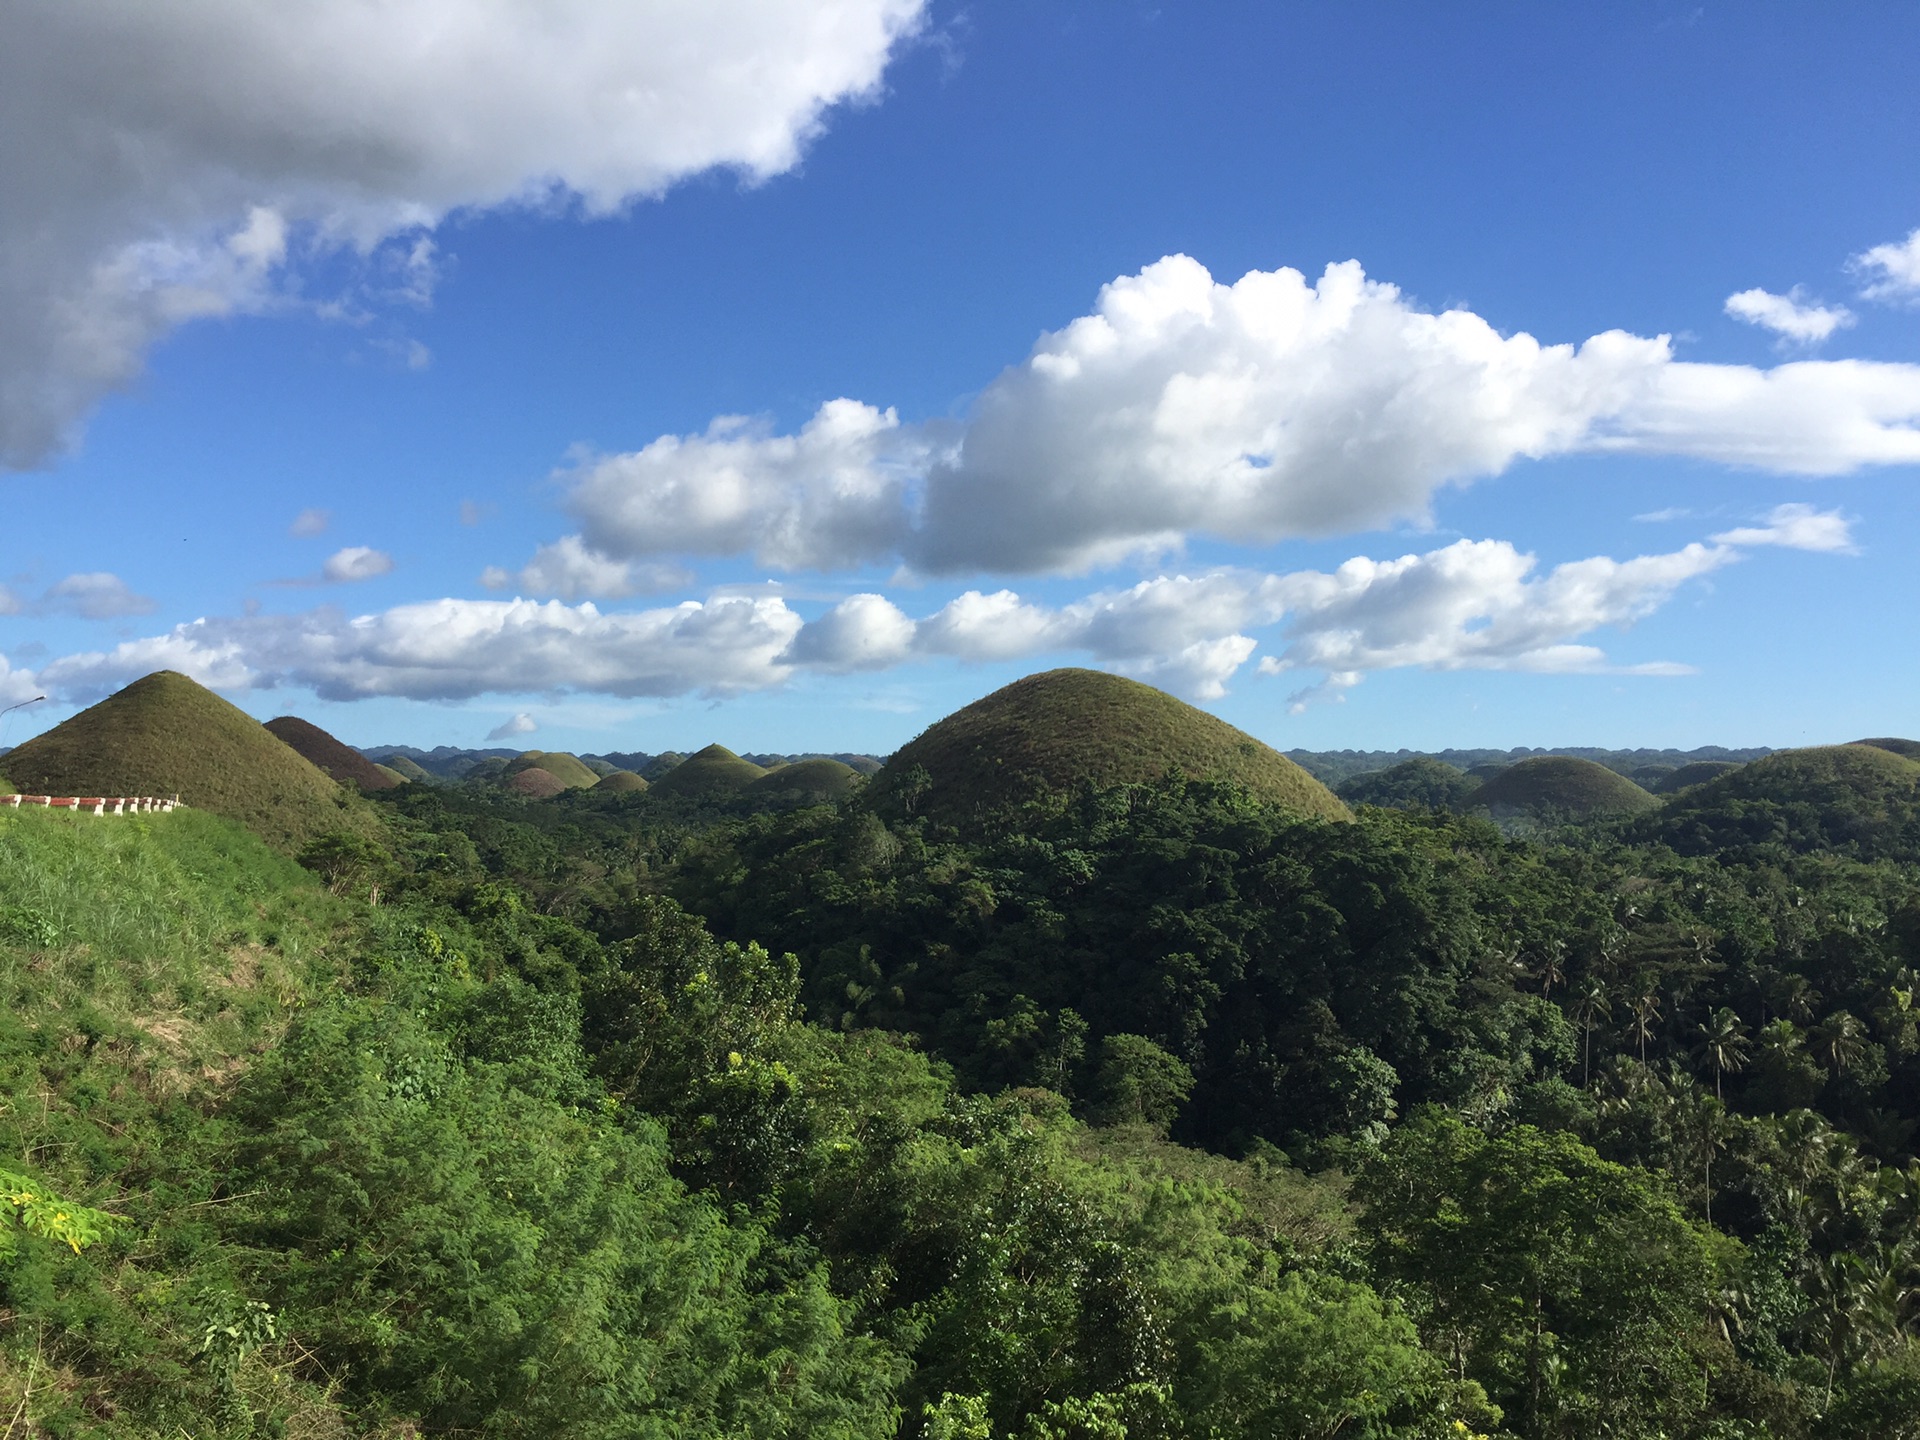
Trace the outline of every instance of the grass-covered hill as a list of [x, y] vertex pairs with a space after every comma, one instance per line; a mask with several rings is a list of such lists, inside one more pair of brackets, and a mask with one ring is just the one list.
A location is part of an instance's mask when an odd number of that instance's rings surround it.
[[1100, 786], [1158, 780], [1170, 772], [1235, 781], [1266, 799], [1303, 814], [1345, 819], [1348, 810], [1327, 788], [1281, 754], [1234, 727], [1162, 691], [1129, 679], [1086, 669], [1060, 669], [1023, 678], [953, 713], [895, 753], [870, 784], [875, 804], [916, 810], [958, 824], [1052, 793], [1070, 792], [1084, 782]]
[[1680, 791], [1718, 778], [1741, 768], [1739, 762], [1723, 761], [1697, 761], [1678, 767], [1660, 779], [1656, 787], [1657, 793], [1664, 795], [1673, 795]]
[[533, 800], [551, 799], [573, 788], [546, 769], [536, 766], [530, 766], [510, 772], [503, 780], [505, 788]]
[[572, 754], [561, 752], [528, 751], [508, 763], [505, 772], [509, 777], [534, 768], [543, 770], [569, 789], [584, 789], [594, 786], [601, 776]]
[[1831, 850], [1867, 858], [1920, 859], [1920, 763], [1875, 745], [1853, 744], [1778, 752], [1674, 796], [1658, 814], [1645, 821], [1645, 833], [1689, 855], [1750, 846], [1781, 845], [1799, 852]]
[[649, 787], [646, 780], [633, 772], [617, 769], [599, 779], [593, 788], [596, 794], [615, 794], [638, 793], [646, 791]]
[[1912, 760], [1920, 760], [1920, 741], [1894, 737], [1880, 737], [1860, 740], [1852, 743], [1885, 750]]
[[1472, 804], [1497, 816], [1523, 816], [1544, 819], [1582, 819], [1606, 815], [1633, 815], [1653, 808], [1659, 803], [1651, 794], [1615, 771], [1591, 761], [1566, 756], [1540, 756], [1518, 762], [1487, 781], [1474, 795]]
[[851, 767], [833, 759], [817, 758], [779, 765], [747, 786], [742, 793], [743, 801], [756, 807], [783, 808], [794, 806], [829, 804], [844, 798], [860, 786], [863, 777]]
[[187, 805], [234, 819], [279, 848], [291, 850], [328, 833], [375, 834], [380, 821], [324, 773], [251, 717], [182, 674], [165, 670], [147, 676], [10, 752], [5, 758], [6, 776], [25, 793], [96, 795], [179, 795]]
[[358, 751], [348, 746], [323, 729], [299, 717], [281, 716], [267, 722], [264, 727], [339, 784], [356, 786], [364, 791], [375, 791], [391, 787], [396, 781]]
[[399, 754], [393, 754], [380, 763], [386, 768], [411, 783], [433, 783], [439, 778], [409, 757]]
[[651, 794], [705, 802], [732, 799], [769, 772], [716, 743], [708, 746], [656, 777], [650, 777]]
[[1461, 809], [1480, 787], [1480, 782], [1454, 766], [1426, 757], [1417, 757], [1384, 770], [1360, 775], [1341, 783], [1336, 792], [1348, 804], [1364, 804], [1403, 809]]

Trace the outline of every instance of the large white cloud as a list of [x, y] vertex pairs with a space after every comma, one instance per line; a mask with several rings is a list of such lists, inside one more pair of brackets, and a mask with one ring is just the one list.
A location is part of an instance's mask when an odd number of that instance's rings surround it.
[[842, 398], [826, 403], [796, 435], [779, 435], [747, 417], [721, 417], [702, 436], [663, 436], [638, 452], [600, 458], [584, 464], [571, 487], [567, 505], [582, 521], [588, 550], [622, 559], [677, 553], [752, 553], [764, 564], [784, 569], [833, 569], [896, 553], [907, 539], [906, 480], [926, 463], [931, 447], [919, 429], [903, 433], [896, 414]]
[[783, 656], [803, 622], [778, 599], [719, 599], [639, 612], [604, 615], [591, 602], [572, 607], [559, 602], [438, 600], [353, 618], [328, 608], [296, 615], [195, 620], [159, 636], [125, 642], [111, 650], [62, 657], [39, 670], [37, 681], [69, 699], [94, 698], [155, 669], [176, 669], [214, 688], [232, 690], [298, 685], [335, 701], [391, 696], [425, 700], [461, 700], [484, 694], [580, 690], [627, 697], [735, 693], [778, 685], [792, 673]]
[[983, 663], [1071, 653], [1202, 700], [1218, 698], [1270, 633], [1262, 673], [1319, 672], [1325, 678], [1295, 698], [1348, 688], [1369, 672], [1401, 668], [1670, 674], [1686, 668], [1670, 662], [1617, 667], [1586, 638], [1599, 629], [1629, 626], [1664, 604], [1681, 584], [1732, 563], [1749, 546], [1846, 553], [1854, 547], [1845, 517], [1790, 504], [1772, 510], [1765, 520], [1671, 552], [1624, 559], [1591, 556], [1541, 571], [1537, 559], [1502, 540], [1468, 540], [1392, 559], [1354, 558], [1333, 570], [1267, 574], [1244, 569], [1159, 577], [1052, 607], [1007, 591], [969, 590], [918, 620], [877, 592], [852, 595], [805, 624], [779, 595], [727, 595], [648, 610], [606, 613], [591, 603], [444, 599], [351, 618], [330, 607], [294, 615], [199, 620], [113, 648], [54, 660], [37, 673], [9, 672], [16, 688], [37, 683], [69, 700], [92, 698], [154, 669], [175, 668], [222, 690], [301, 685], [337, 701], [382, 696], [451, 701], [487, 694], [590, 692], [624, 697], [732, 694], [778, 687], [800, 671], [841, 675], [940, 657]]
[[1361, 531], [1425, 515], [1438, 488], [1498, 473], [1519, 460], [1585, 452], [1676, 455], [1782, 473], [1830, 476], [1868, 465], [1920, 463], [1920, 366], [1855, 360], [1803, 361], [1769, 369], [1675, 361], [1669, 340], [1609, 331], [1572, 346], [1501, 333], [1466, 309], [1429, 314], [1352, 262], [1330, 266], [1315, 284], [1293, 269], [1251, 273], [1225, 286], [1189, 257], [1172, 256], [1105, 286], [1094, 312], [1041, 339], [1028, 359], [991, 382], [958, 435], [934, 435], [851, 399], [831, 402], [796, 436], [779, 435], [724, 419], [705, 435], [661, 438], [638, 452], [596, 460], [576, 478], [569, 498], [589, 549], [613, 562], [676, 550], [752, 554], [770, 567], [825, 568], [894, 556], [925, 572], [1080, 572], [1139, 552], [1174, 551], [1195, 534], [1248, 543]]
[[309, 246], [395, 244], [384, 283], [401, 299], [419, 298], [431, 284], [433, 249], [417, 232], [455, 210], [566, 197], [600, 214], [717, 165], [762, 178], [790, 168], [832, 104], [872, 93], [895, 44], [917, 24], [924, 0], [704, 0], [698, 4], [633, 4], [586, 0], [170, 0], [11, 0], [0, 52], [0, 425], [0, 465], [37, 464], [104, 390], [136, 374], [147, 345], [181, 320], [273, 305], [287, 256]]

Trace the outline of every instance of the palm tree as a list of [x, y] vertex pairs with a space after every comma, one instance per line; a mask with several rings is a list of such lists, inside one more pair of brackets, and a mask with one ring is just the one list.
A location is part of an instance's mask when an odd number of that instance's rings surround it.
[[1650, 989], [1634, 997], [1630, 1003], [1632, 1018], [1629, 1029], [1638, 1042], [1640, 1063], [1645, 1064], [1647, 1042], [1651, 1039], [1661, 1014], [1660, 998]]
[[1565, 954], [1567, 949], [1562, 942], [1555, 940], [1547, 943], [1533, 970], [1533, 975], [1541, 984], [1543, 998], [1550, 998], [1553, 986], [1566, 982]]
[[1589, 976], [1578, 989], [1569, 1008], [1571, 1020], [1583, 1030], [1583, 1088], [1588, 1084], [1590, 1070], [1591, 1035], [1596, 1023], [1611, 1016], [1611, 1004], [1606, 985], [1597, 976]]
[[1856, 1066], [1866, 1053], [1865, 1028], [1861, 1021], [1845, 1010], [1832, 1012], [1812, 1033], [1812, 1048], [1836, 1076], [1844, 1074]]
[[1730, 1070], [1736, 1073], [1744, 1067], [1749, 1049], [1744, 1025], [1737, 1014], [1729, 1007], [1721, 1007], [1696, 1029], [1700, 1039], [1696, 1052], [1714, 1069], [1716, 1099], [1722, 1099], [1722, 1073]]

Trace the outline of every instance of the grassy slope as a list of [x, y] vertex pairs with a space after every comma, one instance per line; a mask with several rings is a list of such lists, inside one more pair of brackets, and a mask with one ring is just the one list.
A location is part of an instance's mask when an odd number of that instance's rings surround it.
[[828, 804], [847, 795], [862, 783], [858, 772], [843, 763], [831, 759], [815, 758], [779, 766], [747, 786], [743, 797], [750, 802], [766, 802], [776, 804]]
[[1920, 741], [1894, 737], [1880, 737], [1860, 740], [1852, 743], [1858, 745], [1881, 749], [1912, 760], [1920, 760]]
[[552, 776], [567, 788], [591, 788], [601, 777], [575, 756], [564, 752], [528, 751], [509, 763], [506, 772], [511, 775], [537, 767]]
[[399, 782], [363, 756], [318, 726], [296, 716], [281, 716], [265, 723], [265, 728], [341, 785], [355, 785], [365, 792], [386, 789]]
[[4, 756], [8, 778], [24, 792], [89, 795], [180, 795], [187, 805], [239, 821], [276, 847], [291, 851], [315, 836], [336, 832], [373, 835], [381, 828], [377, 818], [318, 769], [241, 710], [182, 675], [164, 671], [149, 675]]
[[1661, 795], [1672, 795], [1681, 790], [1713, 780], [1741, 768], [1740, 763], [1721, 761], [1698, 761], [1675, 769], [1660, 779], [1657, 789]]
[[506, 788], [529, 798], [539, 800], [550, 799], [572, 788], [544, 768], [535, 766], [521, 769], [508, 776], [505, 782]]
[[713, 744], [689, 757], [651, 782], [651, 788], [659, 794], [697, 799], [714, 799], [735, 795], [769, 772], [743, 759], [722, 745]]
[[[26, 1168], [70, 1198], [122, 1216], [122, 1232], [81, 1259], [38, 1241], [8, 1278], [17, 1313], [0, 1356], [0, 1411], [40, 1422], [30, 1433], [96, 1438], [205, 1433], [213, 1401], [195, 1345], [199, 1298], [231, 1285], [233, 1258], [208, 1232], [223, 1195], [218, 1134], [205, 1119], [243, 1065], [276, 1041], [294, 1007], [332, 991], [342, 971], [335, 952], [353, 911], [297, 866], [236, 825], [197, 810], [103, 821], [40, 811], [0, 811], [0, 1163]], [[152, 1387], [173, 1392], [182, 1409], [159, 1431], [110, 1417]], [[84, 1345], [54, 1347], [61, 1333], [86, 1336]], [[279, 1393], [295, 1399], [306, 1387], [285, 1384]], [[327, 1407], [309, 1394], [315, 1416]], [[244, 1378], [273, 1384], [263, 1371]]]
[[438, 779], [410, 758], [400, 755], [394, 755], [384, 762], [384, 767], [399, 775], [404, 780], [415, 783], [433, 783]]
[[636, 793], [646, 791], [649, 787], [647, 781], [632, 772], [617, 770], [598, 781], [594, 787], [595, 792], [608, 793]]
[[1518, 762], [1491, 779], [1473, 796], [1472, 804], [1494, 812], [1577, 818], [1599, 815], [1633, 815], [1656, 807], [1659, 802], [1645, 790], [1619, 774], [1594, 762], [1571, 757], [1541, 756]]
[[1065, 668], [1026, 677], [945, 718], [895, 754], [871, 783], [876, 800], [893, 799], [902, 781], [916, 766], [925, 768], [933, 787], [920, 803], [926, 811], [955, 821], [1044, 793], [1070, 790], [1085, 779], [1104, 785], [1157, 780], [1170, 771], [1236, 781], [1265, 798], [1304, 814], [1345, 819], [1348, 810], [1330, 791], [1282, 755], [1230, 725], [1157, 689], [1103, 672]]

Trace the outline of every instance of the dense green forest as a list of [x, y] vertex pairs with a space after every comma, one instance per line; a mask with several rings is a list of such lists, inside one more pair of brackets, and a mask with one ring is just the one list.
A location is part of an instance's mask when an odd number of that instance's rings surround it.
[[1783, 802], [1757, 777], [1636, 816], [1510, 833], [1442, 806], [1306, 820], [1230, 784], [1177, 778], [1055, 795], [957, 832], [916, 811], [910, 789], [748, 815], [721, 799], [579, 789], [537, 802], [493, 785], [408, 783], [346, 806], [354, 821], [288, 859], [204, 812], [107, 820], [0, 811], [0, 1287], [0, 1403], [14, 1436], [1102, 1437], [1920, 1437], [1920, 1014], [1920, 810], [1894, 765], [1842, 755]]

